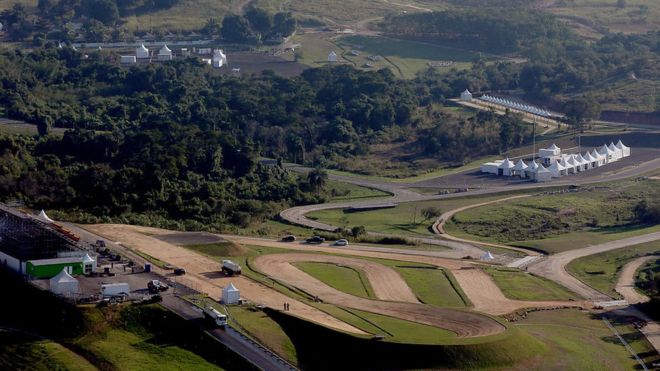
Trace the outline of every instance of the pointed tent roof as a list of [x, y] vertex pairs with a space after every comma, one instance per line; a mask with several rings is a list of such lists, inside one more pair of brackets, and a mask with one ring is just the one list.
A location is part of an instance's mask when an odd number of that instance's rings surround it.
[[42, 209], [38, 215], [37, 218], [44, 222], [51, 223], [55, 222], [50, 218], [49, 218], [43, 209]]
[[573, 159], [569, 156], [570, 157], [562, 157], [560, 163], [559, 161], [559, 165], [563, 168], [559, 170], [563, 170], [565, 168], [572, 167], [575, 165], [571, 162], [568, 161]]
[[612, 150], [611, 151], [607, 145], [603, 145], [598, 152], [599, 154], [604, 155], [612, 155], [614, 152]]
[[223, 289], [223, 292], [237, 292], [239, 291], [230, 281], [230, 284]]
[[576, 161], [579, 165], [585, 165], [590, 162], [581, 155], [583, 154], [578, 154], [574, 156], [574, 157]]
[[471, 93], [466, 87], [465, 91], [462, 92], [465, 94], [471, 94]]
[[89, 254], [85, 254], [82, 259], [82, 262], [85, 263], [93, 263], [96, 261], [92, 258], [91, 258]]
[[498, 167], [498, 168], [507, 169], [513, 168], [514, 166], [513, 162], [510, 161], [509, 158], [506, 158]]
[[171, 52], [171, 51], [167, 46], [165, 43], [161, 49], [160, 48], [159, 54], [170, 54]]
[[145, 44], [141, 44], [140, 47], [136, 48], [138, 49], [145, 52], [148, 52], [148, 49], [143, 45]]
[[536, 172], [539, 168], [539, 164], [534, 160], [533, 160], [528, 167], [528, 170], [534, 172]]
[[[561, 164], [557, 161], [553, 161], [553, 162], [548, 168], [548, 170], [552, 172], [554, 174], [559, 174], [559, 172], [566, 169], [566, 167]], [[540, 170], [536, 172], [540, 172]]]
[[554, 143], [548, 148], [546, 149], [550, 150], [560, 150], [560, 148]]
[[593, 157], [589, 151], [587, 151], [586, 150], [585, 155], [582, 156], [585, 161], [589, 162], [593, 162], [597, 161], [597, 158]]
[[610, 150], [614, 152], [621, 151], [621, 149], [617, 148], [613, 142], [612, 141], [608, 147]]
[[486, 253], [482, 255], [481, 259], [484, 260], [494, 260], [494, 256], [492, 255], [490, 251], [487, 251]]
[[629, 148], [623, 144], [621, 140], [619, 140], [615, 146], [619, 149], [622, 150]]
[[602, 159], [603, 155], [601, 155], [595, 148], [591, 153], [592, 157], [593, 157], [597, 160]]
[[545, 168], [541, 163], [536, 171], [537, 175], [539, 173], [550, 173], [551, 171], [546, 168]]
[[66, 270], [66, 268], [64, 268], [59, 274], [49, 280], [51, 284], [56, 283], [74, 282], [78, 283], [78, 280], [71, 276]]
[[528, 165], [521, 159], [519, 159], [516, 163], [513, 169], [516, 170], [524, 170], [528, 168]]

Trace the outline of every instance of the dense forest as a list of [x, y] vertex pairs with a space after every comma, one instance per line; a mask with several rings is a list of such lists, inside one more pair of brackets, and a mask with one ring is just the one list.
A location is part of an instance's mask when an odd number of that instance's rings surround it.
[[399, 15], [387, 18], [381, 24], [382, 29], [389, 34], [398, 37], [420, 39], [445, 45], [452, 45], [487, 52], [506, 52], [526, 58], [529, 62], [523, 64], [509, 63], [487, 68], [465, 72], [464, 77], [473, 90], [505, 90], [521, 88], [531, 96], [545, 98], [567, 93], [578, 93], [600, 88], [603, 83], [629, 78], [656, 81], [660, 78], [660, 31], [639, 35], [610, 34], [593, 43], [586, 42], [558, 20], [549, 14], [527, 9], [508, 8], [504, 9], [485, 8]]
[[[333, 166], [333, 160], [351, 158], [368, 152], [370, 144], [391, 142], [393, 133], [400, 139], [417, 143], [420, 154], [457, 162], [510, 148], [529, 138], [529, 130], [516, 116], [479, 115], [471, 118], [447, 115], [435, 109], [444, 101], [443, 90], [429, 90], [424, 82], [397, 80], [389, 70], [363, 72], [344, 66], [306, 70], [299, 78], [284, 78], [271, 73], [243, 77], [219, 75], [196, 58], [122, 69], [111, 62], [117, 57], [98, 52], [86, 58], [71, 48], [50, 48], [25, 54], [17, 50], [0, 55], [0, 104], [9, 117], [37, 123], [41, 138], [3, 138], [0, 142], [0, 191], [4, 197], [20, 198], [32, 206], [84, 211], [96, 215], [186, 221], [189, 228], [204, 225], [221, 230], [225, 224], [248, 225], [252, 220], [270, 216], [284, 205], [313, 202], [322, 197], [306, 179], [299, 179], [280, 167], [259, 164], [259, 155], [312, 165]], [[60, 137], [47, 135], [53, 126], [73, 129]], [[446, 94], [459, 87], [457, 82], [448, 86]]]

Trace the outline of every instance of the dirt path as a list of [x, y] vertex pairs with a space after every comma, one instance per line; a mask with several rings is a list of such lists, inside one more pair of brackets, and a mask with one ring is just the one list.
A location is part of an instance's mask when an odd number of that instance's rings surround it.
[[639, 268], [647, 262], [654, 259], [660, 259], [660, 256], [646, 256], [638, 258], [625, 265], [621, 272], [615, 288], [615, 291], [622, 295], [629, 304], [635, 304], [647, 302], [651, 299], [635, 289], [635, 274]]
[[656, 232], [647, 234], [609, 242], [574, 250], [566, 251], [535, 262], [528, 266], [528, 270], [536, 274], [547, 278], [564, 286], [584, 298], [589, 300], [604, 301], [611, 300], [610, 297], [596, 290], [569, 274], [566, 270], [566, 265], [575, 259], [599, 253], [653, 241], [660, 240], [660, 232]]
[[226, 286], [231, 282], [238, 287], [241, 292], [241, 296], [253, 302], [262, 304], [277, 310], [281, 310], [285, 302], [290, 303], [290, 313], [304, 319], [321, 324], [342, 331], [358, 334], [366, 333], [319, 310], [242, 276], [226, 277], [219, 272], [219, 262], [181, 247], [162, 241], [146, 234], [157, 235], [169, 234], [173, 232], [154, 228], [134, 226], [106, 224], [108, 225], [90, 225], [84, 226], [85, 229], [170, 264], [186, 269], [187, 274], [182, 277], [177, 277], [176, 280], [208, 295], [214, 299], [219, 300], [222, 288]]
[[444, 230], [444, 226], [447, 221], [452, 218], [455, 214], [469, 209], [506, 201], [523, 198], [531, 196], [532, 195], [518, 195], [481, 203], [464, 206], [446, 212], [441, 215], [432, 226], [432, 231], [443, 236], [443, 238], [454, 241], [486, 246], [519, 251], [527, 255], [535, 256], [540, 254], [534, 251], [527, 249], [518, 248], [509, 246], [491, 243], [476, 241], [457, 237], [450, 235]]
[[415, 303], [419, 303], [415, 295], [401, 276], [394, 270], [384, 265], [361, 259], [354, 259], [337, 256], [326, 255], [304, 254], [289, 253], [285, 254], [287, 263], [304, 262], [316, 262], [331, 263], [342, 266], [347, 266], [363, 272], [371, 285], [377, 298], [381, 300], [396, 301]]
[[[445, 329], [454, 332], [460, 337], [472, 337], [492, 335], [505, 331], [505, 327], [496, 321], [484, 315], [462, 311], [442, 308], [416, 303], [412, 303], [372, 300], [349, 295], [331, 287], [291, 265], [290, 254], [270, 254], [257, 257], [253, 263], [255, 268], [267, 275], [286, 282], [307, 292], [314, 293], [324, 302], [389, 316]], [[333, 258], [317, 255], [321, 258]], [[294, 258], [293, 261], [300, 261]]]

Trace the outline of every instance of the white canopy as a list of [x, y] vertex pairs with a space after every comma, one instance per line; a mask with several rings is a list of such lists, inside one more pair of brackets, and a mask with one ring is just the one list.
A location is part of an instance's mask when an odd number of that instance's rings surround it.
[[547, 147], [547, 149], [555, 151], [558, 150], [560, 150], [560, 148], [553, 143], [548, 149]]
[[599, 151], [597, 152], [600, 154], [604, 156], [606, 156], [614, 154], [614, 153], [607, 145], [603, 145]]
[[232, 284], [234, 283], [230, 283], [229, 285], [222, 289], [222, 300], [224, 304], [235, 304], [239, 302], [240, 300], [240, 293], [238, 289]]
[[48, 223], [53, 223], [54, 221], [50, 218], [47, 215], [43, 209], [42, 209], [38, 215], [38, 217], [37, 218], [42, 221]]
[[519, 159], [515, 165], [513, 169], [513, 170], [517, 170], [520, 171], [524, 170], [528, 168], [528, 165], [521, 159]]
[[630, 156], [630, 148], [624, 145], [620, 139], [616, 145], [617, 148], [621, 150], [624, 157]]
[[591, 155], [592, 154], [588, 151], [586, 151], [584, 156], [582, 156], [584, 160], [585, 160], [590, 163], [592, 162], [596, 162], [597, 160], [598, 159]]
[[486, 253], [482, 255], [481, 260], [494, 260], [494, 256], [492, 255], [490, 251], [487, 251]]
[[601, 160], [604, 156], [599, 153], [595, 148], [591, 153], [592, 157], [596, 159], [597, 160]]
[[506, 158], [498, 167], [498, 168], [505, 169], [510, 169], [514, 167], [515, 166], [514, 163], [509, 160], [509, 158]]
[[527, 170], [532, 172], [535, 173], [539, 168], [538, 162], [537, 164], [535, 160], [531, 162]]
[[[564, 171], [566, 168], [557, 161], [553, 161], [553, 162], [548, 169], [553, 175], [554, 177], [558, 177], [561, 176], [561, 171]], [[540, 168], [538, 172], [537, 170], [537, 173], [540, 172]]]
[[50, 291], [56, 294], [60, 295], [69, 296], [78, 292], [79, 290], [79, 282], [66, 271], [64, 268], [58, 275], [50, 279], [49, 283]]
[[579, 165], [586, 165], [591, 161], [589, 161], [582, 156], [582, 154], [578, 154], [574, 156], [574, 157], [576, 161]]
[[171, 50], [168, 48], [166, 44], [160, 49], [159, 54], [171, 54]]
[[82, 259], [83, 264], [95, 263], [95, 261], [89, 254], [85, 254]]
[[145, 44], [141, 44], [140, 47], [136, 48], [139, 50], [144, 52], [148, 52], [148, 49], [143, 45]]
[[608, 147], [611, 151], [615, 152], [622, 151], [619, 148], [618, 149], [612, 141]]

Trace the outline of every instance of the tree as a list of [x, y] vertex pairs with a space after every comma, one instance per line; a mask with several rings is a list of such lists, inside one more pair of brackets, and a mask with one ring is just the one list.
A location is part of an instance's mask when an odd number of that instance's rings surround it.
[[572, 125], [578, 130], [583, 131], [584, 129], [584, 124], [599, 117], [601, 112], [601, 108], [600, 104], [590, 97], [588, 98], [581, 97], [567, 101], [563, 107], [564, 112]]
[[273, 20], [271, 14], [265, 10], [260, 8], [254, 7], [250, 7], [245, 14], [245, 17], [248, 21], [252, 29], [253, 30], [265, 36], [271, 29], [273, 25]]
[[442, 212], [439, 208], [431, 206], [429, 207], [423, 208], [421, 212], [424, 217], [426, 221], [437, 218], [442, 214]]
[[235, 42], [239, 43], [246, 42], [252, 37], [252, 32], [250, 26], [248, 22], [244, 17], [230, 14], [224, 17], [222, 24], [221, 32], [223, 39], [231, 42]]
[[308, 183], [315, 191], [318, 196], [321, 190], [325, 187], [328, 177], [328, 175], [326, 171], [319, 168], [316, 168], [309, 172], [307, 177]]
[[107, 25], [111, 25], [115, 23], [119, 18], [119, 12], [116, 1], [110, 0], [89, 0], [87, 3], [86, 12], [88, 16], [101, 22]]

